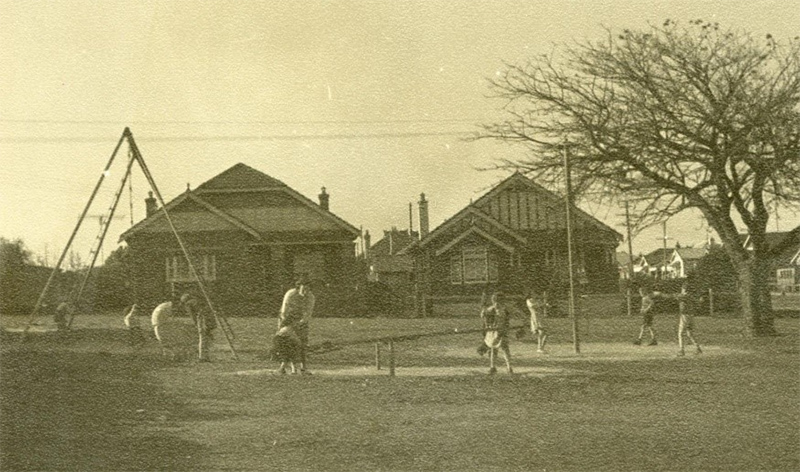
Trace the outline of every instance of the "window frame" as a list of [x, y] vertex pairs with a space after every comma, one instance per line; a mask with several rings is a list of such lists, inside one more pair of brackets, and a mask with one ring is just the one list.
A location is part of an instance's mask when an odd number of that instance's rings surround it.
[[[466, 285], [483, 284], [497, 282], [499, 278], [499, 267], [496, 256], [486, 245], [466, 245], [460, 247], [456, 253], [450, 256], [449, 271], [449, 280], [452, 285]], [[478, 274], [479, 277], [467, 278], [468, 265], [472, 265], [470, 272], [472, 274]]]
[[[190, 272], [189, 266], [184, 255], [180, 254], [165, 257], [166, 275], [166, 282], [173, 283], [196, 282], [197, 280]], [[206, 254], [198, 254], [193, 256], [193, 264], [198, 277], [205, 281], [217, 281], [216, 258], [215, 254], [204, 253]]]

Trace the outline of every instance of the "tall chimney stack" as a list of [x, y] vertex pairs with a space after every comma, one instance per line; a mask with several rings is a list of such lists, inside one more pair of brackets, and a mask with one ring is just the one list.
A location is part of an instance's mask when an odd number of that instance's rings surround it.
[[319, 204], [321, 208], [325, 210], [329, 210], [329, 194], [326, 193], [326, 188], [322, 186], [321, 191], [321, 192], [318, 196], [319, 200]]
[[366, 230], [363, 235], [364, 248], [363, 250], [365, 259], [369, 259], [370, 255], [371, 237], [369, 230]]
[[148, 191], [148, 198], [145, 199], [146, 211], [146, 217], [149, 217], [154, 214], [158, 211], [158, 207], [156, 198], [154, 198], [152, 191]]
[[413, 236], [413, 205], [410, 201], [409, 204], [409, 233], [408, 231], [409, 236]]
[[428, 202], [425, 197], [425, 193], [421, 193], [419, 203], [418, 201], [419, 209], [419, 216], [420, 238], [424, 238], [429, 232], [429, 223], [428, 206]]

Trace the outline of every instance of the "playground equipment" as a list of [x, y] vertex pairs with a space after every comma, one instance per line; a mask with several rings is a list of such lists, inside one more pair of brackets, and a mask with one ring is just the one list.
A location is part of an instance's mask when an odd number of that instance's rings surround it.
[[[191, 274], [208, 306], [225, 336], [226, 340], [234, 359], [239, 359], [232, 344], [233, 332], [226, 318], [214, 308], [205, 285], [195, 268], [188, 248], [177, 231], [158, 187], [137, 146], [130, 129], [126, 126], [90, 197], [58, 261], [50, 275], [34, 307], [22, 336], [23, 340], [33, 324], [56, 275], [65, 259], [83, 222], [86, 218], [93, 202], [106, 177], [110, 174], [110, 169], [123, 143], [127, 141], [129, 150], [126, 171], [109, 207], [105, 214], [100, 216], [100, 230], [92, 246], [89, 266], [69, 296], [67, 303], [75, 307], [80, 300], [101, 250], [103, 243], [125, 187], [131, 176], [133, 163], [137, 162], [159, 203], [172, 232], [176, 239], [185, 258]], [[71, 310], [67, 323], [67, 327], [71, 326], [74, 316], [74, 310]]]

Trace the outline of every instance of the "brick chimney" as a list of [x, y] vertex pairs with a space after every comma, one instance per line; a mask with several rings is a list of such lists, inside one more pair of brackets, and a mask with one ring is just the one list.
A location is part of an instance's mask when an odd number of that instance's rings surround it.
[[425, 197], [425, 193], [421, 193], [419, 203], [418, 201], [419, 209], [419, 216], [420, 238], [424, 238], [429, 232], [429, 221], [428, 206], [428, 202]]
[[322, 209], [327, 210], [329, 210], [329, 194], [326, 193], [326, 188], [322, 186], [321, 191], [322, 192], [318, 195], [319, 201], [319, 205]]
[[154, 214], [158, 211], [158, 207], [156, 198], [154, 198], [152, 191], [148, 191], [148, 198], [145, 199], [146, 213], [146, 217], [149, 217]]
[[370, 253], [371, 240], [371, 236], [369, 232], [369, 230], [366, 230], [363, 236], [364, 246], [364, 255], [365, 259], [369, 259]]

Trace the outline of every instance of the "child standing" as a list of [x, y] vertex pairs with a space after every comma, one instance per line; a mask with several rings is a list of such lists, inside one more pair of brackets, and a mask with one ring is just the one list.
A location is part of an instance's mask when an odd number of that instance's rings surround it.
[[687, 292], [687, 288], [685, 284], [681, 287], [681, 292], [678, 298], [679, 302], [679, 322], [678, 333], [679, 351], [678, 356], [685, 356], [684, 341], [684, 334], [686, 335], [690, 343], [695, 345], [696, 349], [696, 354], [701, 354], [702, 350], [700, 346], [695, 340], [692, 333], [694, 328], [694, 323], [692, 314], [688, 311], [686, 306]]
[[495, 359], [499, 349], [505, 361], [508, 373], [513, 374], [510, 359], [511, 358], [508, 339], [509, 315], [507, 310], [503, 303], [502, 296], [499, 292], [495, 292], [491, 298], [492, 304], [482, 309], [481, 316], [485, 332], [484, 341], [485, 345], [489, 348], [490, 360], [490, 375], [496, 373]]
[[652, 292], [642, 287], [639, 288], [639, 293], [641, 297], [641, 306], [640, 311], [643, 321], [638, 338], [634, 341], [633, 345], [641, 345], [643, 336], [646, 328], [649, 332], [651, 339], [648, 345], [653, 346], [658, 345], [653, 327], [653, 321], [654, 317], [652, 310], [654, 304]]
[[543, 320], [546, 316], [547, 300], [546, 291], [542, 299], [537, 299], [531, 290], [526, 300], [526, 304], [530, 313], [530, 326], [532, 334], [537, 335], [537, 353], [543, 353], [547, 337], [543, 324]]
[[145, 342], [146, 338], [138, 320], [136, 317], [138, 314], [137, 305], [133, 304], [124, 317], [123, 322], [129, 334], [128, 339], [130, 345], [135, 347], [139, 346]]

